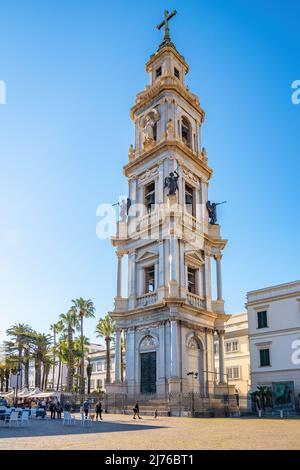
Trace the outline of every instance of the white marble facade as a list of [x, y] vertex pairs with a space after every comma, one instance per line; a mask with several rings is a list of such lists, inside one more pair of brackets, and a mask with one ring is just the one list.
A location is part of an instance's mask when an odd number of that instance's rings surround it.
[[[111, 315], [116, 322], [117, 331], [116, 344], [115, 390], [119, 387], [131, 394], [146, 393], [156, 393], [162, 395], [170, 391], [185, 392], [192, 388], [205, 394], [215, 382], [214, 365], [214, 334], [218, 332], [220, 343], [220, 369], [224, 368], [224, 355], [223, 348], [224, 324], [229, 317], [224, 312], [224, 302], [222, 297], [221, 258], [226, 241], [221, 238], [219, 225], [209, 225], [206, 203], [208, 199], [208, 183], [213, 171], [207, 164], [206, 150], [201, 147], [201, 128], [205, 115], [196, 96], [189, 91], [185, 84], [185, 77], [189, 67], [172, 43], [164, 43], [145, 65], [150, 78], [150, 83], [143, 92], [138, 94], [130, 114], [135, 126], [135, 145], [130, 147], [129, 161], [124, 168], [124, 173], [128, 180], [130, 207], [127, 217], [123, 215], [117, 225], [117, 234], [113, 239], [118, 261], [115, 308]], [[126, 386], [120, 384], [120, 336], [123, 330], [126, 338]], [[179, 177], [177, 194], [169, 196], [169, 190], [164, 181], [175, 169]], [[124, 267], [128, 270], [127, 294], [123, 295], [124, 288], [122, 284]], [[212, 294], [212, 262], [216, 264], [215, 272], [216, 298]], [[197, 372], [196, 380], [188, 372]]]

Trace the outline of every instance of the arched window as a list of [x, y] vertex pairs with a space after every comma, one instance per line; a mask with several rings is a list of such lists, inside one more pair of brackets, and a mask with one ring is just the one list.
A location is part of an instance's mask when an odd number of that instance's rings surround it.
[[189, 147], [191, 147], [191, 127], [189, 122], [187, 118], [186, 117], [182, 117], [181, 122], [181, 134], [183, 143], [187, 145]]

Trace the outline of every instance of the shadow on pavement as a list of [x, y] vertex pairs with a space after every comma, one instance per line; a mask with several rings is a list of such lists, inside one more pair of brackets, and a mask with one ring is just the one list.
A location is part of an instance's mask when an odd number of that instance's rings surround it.
[[150, 430], [155, 429], [159, 429], [167, 426], [151, 425], [152, 424], [143, 425], [140, 421], [138, 425], [134, 422], [129, 422], [127, 423], [115, 421], [109, 421], [93, 422], [91, 426], [82, 426], [81, 420], [76, 420], [76, 424], [72, 426], [63, 426], [63, 421], [46, 419], [42, 420], [37, 419], [29, 421], [29, 426], [19, 427], [7, 427], [0, 426], [0, 439], [23, 437], [34, 437], [38, 436], [43, 437], [59, 435], [70, 435], [104, 433]]

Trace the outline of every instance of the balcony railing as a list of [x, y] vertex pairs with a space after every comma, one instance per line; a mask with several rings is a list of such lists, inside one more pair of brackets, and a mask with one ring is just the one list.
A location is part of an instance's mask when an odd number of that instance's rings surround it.
[[195, 307], [205, 309], [205, 300], [201, 297], [195, 294], [189, 292], [188, 294], [187, 292], [187, 302]]
[[157, 303], [158, 297], [157, 293], [153, 292], [150, 293], [144, 294], [144, 295], [137, 298], [137, 307], [141, 307]]

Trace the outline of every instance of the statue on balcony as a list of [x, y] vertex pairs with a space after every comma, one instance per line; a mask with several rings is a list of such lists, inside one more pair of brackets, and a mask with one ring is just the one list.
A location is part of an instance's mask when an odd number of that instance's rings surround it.
[[212, 226], [213, 225], [217, 224], [217, 206], [223, 204], [227, 202], [228, 201], [224, 201], [220, 203], [212, 203], [209, 201], [208, 200], [206, 205], [209, 215], [209, 222]]
[[179, 175], [176, 170], [173, 172], [171, 172], [169, 176], [165, 178], [164, 186], [166, 189], [166, 186], [169, 190], [168, 196], [175, 195], [177, 190], [178, 190], [178, 183]]

